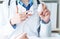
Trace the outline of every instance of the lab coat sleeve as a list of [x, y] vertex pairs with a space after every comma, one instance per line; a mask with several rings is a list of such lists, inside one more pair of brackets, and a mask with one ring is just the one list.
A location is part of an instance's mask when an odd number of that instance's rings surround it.
[[49, 21], [50, 22], [46, 24], [41, 21], [40, 22], [40, 27], [41, 25], [40, 30], [40, 37], [47, 37], [51, 36], [51, 22]]
[[[40, 37], [47, 37], [51, 35], [51, 22], [49, 21], [48, 23], [44, 23], [41, 19], [40, 24]], [[47, 5], [43, 2], [40, 3], [45, 5]]]
[[[50, 22], [46, 24], [41, 21], [40, 22], [40, 27], [41, 25], [40, 30], [40, 37], [50, 37], [51, 35], [51, 22], [49, 21]], [[28, 36], [29, 39], [41, 39], [39, 37], [35, 36]]]

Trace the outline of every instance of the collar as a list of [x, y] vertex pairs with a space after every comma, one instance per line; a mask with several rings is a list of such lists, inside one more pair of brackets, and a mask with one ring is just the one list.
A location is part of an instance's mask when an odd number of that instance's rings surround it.
[[29, 0], [29, 3], [27, 7], [21, 0], [19, 3], [21, 5], [25, 8], [27, 9], [25, 10], [29, 10], [32, 5], [33, 5], [33, 1], [31, 0]]
[[[19, 3], [21, 5], [26, 5], [20, 0]], [[33, 3], [33, 0], [29, 0], [29, 4]]]

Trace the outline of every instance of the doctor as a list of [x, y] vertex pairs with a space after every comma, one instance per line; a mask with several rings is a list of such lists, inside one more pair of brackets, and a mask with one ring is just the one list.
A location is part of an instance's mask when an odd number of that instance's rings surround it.
[[[10, 18], [9, 19], [10, 19], [10, 23], [14, 29], [15, 28], [15, 30], [11, 36], [11, 38], [16, 39], [18, 37], [23, 39], [27, 39], [27, 36], [36, 36], [36, 37], [39, 37], [40, 36], [40, 37], [48, 37], [50, 34], [51, 31], [48, 30], [50, 29], [51, 26], [50, 26], [50, 11], [48, 9], [45, 4], [42, 3], [40, 2], [39, 4], [37, 4], [37, 2], [38, 0], [19, 0], [19, 1], [17, 1], [17, 6], [16, 3], [12, 1], [11, 2], [13, 2], [13, 3], [11, 3], [11, 6], [10, 6]], [[39, 4], [42, 4], [42, 11], [40, 12], [37, 11], [38, 10], [38, 7], [36, 5], [38, 5], [39, 6]], [[23, 33], [24, 33], [23, 36], [20, 36]], [[34, 2], [36, 3], [34, 4]], [[26, 34], [28, 34], [26, 35]], [[14, 6], [13, 5], [14, 5]], [[20, 37], [19, 36], [20, 36]]]

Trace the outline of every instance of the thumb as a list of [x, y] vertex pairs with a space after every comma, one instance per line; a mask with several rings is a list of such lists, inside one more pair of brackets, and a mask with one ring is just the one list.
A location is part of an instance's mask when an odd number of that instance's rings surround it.
[[27, 33], [23, 33], [22, 35], [27, 35]]
[[42, 6], [43, 10], [47, 9], [47, 6], [44, 4], [42, 4]]
[[43, 15], [43, 12], [40, 12], [38, 13], [40, 17], [41, 16]]

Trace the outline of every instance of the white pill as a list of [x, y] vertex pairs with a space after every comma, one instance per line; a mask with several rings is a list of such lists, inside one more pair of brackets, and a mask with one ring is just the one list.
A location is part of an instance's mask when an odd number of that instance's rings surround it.
[[38, 8], [37, 12], [38, 10], [38, 14], [39, 13], [43, 11], [42, 6], [42, 4], [39, 4]]

